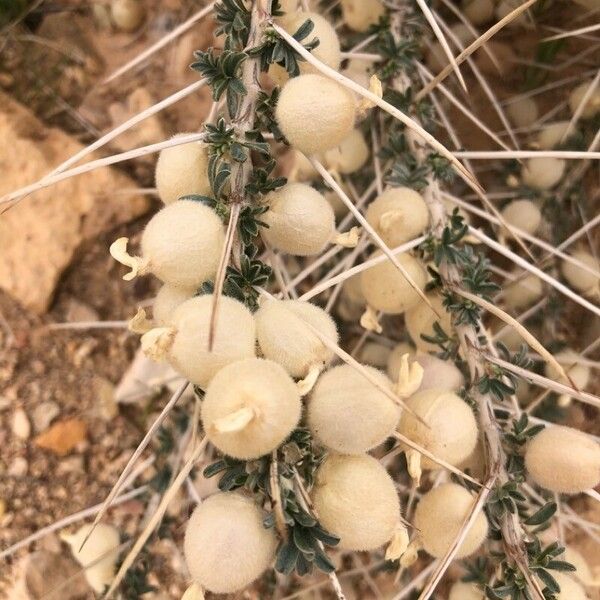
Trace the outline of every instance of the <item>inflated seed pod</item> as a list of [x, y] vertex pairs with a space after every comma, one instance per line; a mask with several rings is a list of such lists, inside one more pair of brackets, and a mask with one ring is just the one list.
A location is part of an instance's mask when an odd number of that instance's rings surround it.
[[[467, 459], [476, 447], [478, 436], [478, 428], [473, 412], [463, 399], [452, 392], [434, 388], [418, 392], [406, 400], [406, 405], [424, 421], [419, 421], [415, 416], [407, 411], [403, 411], [398, 428], [398, 431], [439, 458], [455, 466]], [[429, 458], [421, 456], [421, 466], [426, 469], [436, 469], [440, 467]]]
[[467, 0], [462, 2], [462, 7], [463, 13], [473, 25], [481, 25], [487, 23], [493, 18], [495, 6], [493, 0]]
[[[419, 391], [435, 389], [441, 389], [451, 391], [457, 391], [464, 386], [464, 376], [452, 361], [440, 359], [434, 355], [418, 351], [414, 358], [423, 368], [423, 376]], [[392, 380], [397, 381], [397, 376]]]
[[261, 228], [261, 234], [268, 244], [278, 250], [297, 256], [307, 256], [320, 253], [323, 249], [332, 239], [335, 233], [335, 218], [333, 210], [323, 195], [313, 188], [303, 183], [289, 183], [276, 190], [267, 194], [265, 200], [270, 209], [261, 216], [261, 220], [269, 226]]
[[[556, 353], [555, 358], [560, 365], [564, 368], [568, 375], [578, 388], [582, 390], [586, 388], [591, 378], [591, 370], [589, 366], [581, 363], [581, 356], [571, 348], [568, 348]], [[556, 380], [568, 385], [570, 385], [570, 381], [563, 379], [552, 365], [546, 363], [545, 373], [548, 378]]]
[[391, 352], [391, 348], [375, 341], [366, 341], [358, 353], [358, 360], [362, 363], [376, 368], [386, 370]]
[[232, 593], [243, 589], [253, 582], [269, 567], [275, 556], [278, 541], [273, 528], [268, 529], [263, 526], [264, 513], [255, 505], [252, 499], [235, 492], [221, 492], [211, 496], [198, 505], [192, 514], [186, 528], [184, 543], [184, 556], [192, 579], [208, 591], [219, 594]]
[[[155, 176], [156, 187], [160, 198], [165, 204], [171, 204], [183, 196], [195, 194], [212, 197], [212, 192], [208, 175], [208, 157], [207, 146], [201, 142], [194, 142], [170, 147], [161, 151], [156, 165]], [[186, 134], [178, 134], [176, 138]]]
[[590, 597], [586, 594], [585, 590], [580, 583], [566, 573], [554, 571], [553, 570], [552, 575], [560, 587], [560, 592], [555, 596], [557, 600], [590, 600]]
[[439, 295], [433, 294], [427, 294], [427, 298], [438, 314], [435, 313], [426, 303], [421, 300], [406, 312], [405, 317], [405, 322], [407, 330], [413, 342], [419, 350], [428, 351], [438, 351], [440, 347], [435, 344], [428, 342], [421, 337], [422, 335], [431, 336], [435, 336], [434, 323], [438, 322], [444, 331], [450, 336], [452, 332], [452, 328], [451, 315], [443, 304], [443, 300]]
[[[581, 552], [571, 545], [565, 545], [565, 550], [561, 559], [571, 564], [576, 567], [576, 572], [569, 572], [569, 576], [580, 582], [587, 587], [596, 584], [595, 578], [591, 568], [586, 559]], [[554, 539], [549, 541], [554, 541]]]
[[[292, 162], [288, 181], [310, 181], [319, 178], [319, 174], [306, 157], [300, 151], [293, 149], [291, 150]], [[318, 156], [320, 161], [322, 157]]]
[[[381, 391], [350, 365], [340, 365], [332, 368], [320, 376], [310, 396], [308, 407], [308, 425], [315, 438], [324, 446], [343, 454], [358, 454], [363, 453], [380, 444], [393, 433], [400, 417], [399, 409], [392, 399]], [[372, 367], [364, 367], [383, 389], [392, 390], [392, 382], [380, 371]]]
[[600, 445], [587, 435], [575, 429], [562, 426], [550, 426], [534, 437], [527, 445], [525, 456], [525, 465], [529, 474], [536, 483], [546, 489], [560, 493], [576, 494], [595, 487], [600, 483]]
[[366, 32], [371, 26], [376, 24], [385, 13], [385, 8], [380, 0], [341, 0], [342, 18], [345, 24], [351, 29], [358, 32]]
[[351, 303], [363, 307], [366, 303], [366, 299], [363, 293], [361, 284], [360, 273], [345, 280], [342, 289], [341, 295]]
[[391, 249], [419, 236], [427, 227], [429, 223], [429, 211], [422, 196], [417, 192], [409, 188], [402, 187], [388, 189], [369, 204], [366, 214], [367, 220]]
[[369, 147], [366, 142], [364, 136], [360, 130], [354, 129], [350, 134], [343, 139], [339, 145], [325, 152], [324, 159], [324, 163], [328, 170], [334, 171], [340, 174], [350, 174], [355, 172], [364, 166], [369, 157]]
[[541, 211], [534, 202], [525, 199], [510, 201], [502, 210], [502, 216], [506, 222], [528, 233], [533, 234], [539, 229], [542, 218]]
[[224, 242], [225, 234], [221, 220], [213, 209], [199, 202], [188, 200], [181, 200], [167, 206], [154, 215], [144, 230], [141, 241], [141, 258], [128, 255], [126, 250], [128, 238], [120, 238], [111, 245], [110, 252], [115, 259], [131, 268], [131, 272], [124, 276], [124, 280], [129, 280], [139, 274], [152, 273], [162, 281], [171, 285], [187, 288], [198, 288], [203, 282], [214, 278]]
[[344, 70], [342, 70], [342, 74], [349, 78], [356, 83], [367, 89], [369, 88], [371, 74], [372, 63], [361, 59], [351, 59]]
[[[461, 530], [464, 522], [476, 501], [469, 491], [457, 484], [447, 483], [434, 488], [422, 496], [416, 508], [414, 518], [414, 525], [420, 532], [423, 545], [427, 553], [436, 558], [443, 558]], [[473, 554], [481, 545], [487, 536], [488, 524], [484, 513], [480, 512], [454, 558], [462, 558]]]
[[[436, 41], [429, 47], [426, 58], [428, 68], [434, 72], [437, 72], [443, 69], [449, 62], [447, 57], [440, 43]], [[476, 38], [475, 37], [464, 23], [459, 23], [454, 25], [450, 28], [454, 37], [457, 38], [460, 44], [463, 48]], [[453, 42], [449, 40], [452, 48], [453, 46]]]
[[546, 125], [538, 134], [535, 139], [535, 143], [541, 150], [552, 150], [560, 144], [564, 134], [569, 127], [570, 121], [561, 121]]
[[503, 295], [506, 306], [515, 310], [530, 306], [542, 298], [544, 291], [542, 280], [532, 274], [530, 274], [525, 277], [514, 282], [509, 283], [503, 290]]
[[194, 288], [185, 288], [164, 284], [159, 291], [156, 296], [153, 303], [153, 318], [156, 323], [162, 325], [167, 325], [170, 321], [175, 309], [184, 302], [194, 296], [197, 290]]
[[[600, 86], [597, 86], [586, 103], [581, 114], [583, 118], [590, 118], [596, 115], [600, 110]], [[584, 97], [588, 91], [592, 82], [588, 81], [581, 84], [572, 91], [569, 98], [569, 106], [572, 113], [575, 114]]]
[[[98, 523], [90, 535], [92, 528], [91, 524], [84, 525], [73, 534], [61, 534], [61, 539], [70, 545], [74, 558], [85, 568], [84, 574], [88, 582], [95, 592], [102, 593], [114, 578], [121, 540], [119, 532], [115, 527], [104, 523]], [[82, 545], [88, 534], [89, 538], [83, 546]]]
[[507, 108], [507, 112], [510, 119], [515, 126], [521, 128], [531, 127], [537, 120], [539, 116], [539, 112], [536, 102], [531, 98], [527, 97], [523, 97], [509, 104]]
[[212, 351], [208, 351], [209, 333], [213, 304], [213, 295], [204, 295], [184, 301], [174, 312], [171, 318], [172, 328], [166, 333], [172, 337], [167, 344], [166, 357], [174, 368], [194, 383], [205, 389], [210, 381], [218, 371], [231, 362], [255, 356], [255, 325], [253, 317], [249, 310], [241, 303], [225, 296], [220, 299], [216, 323], [214, 343]]
[[234, 362], [226, 366], [215, 375], [208, 386], [201, 410], [201, 418], [206, 435], [212, 444], [224, 453], [235, 458], [247, 460], [258, 458], [274, 450], [287, 438], [299, 421], [301, 410], [300, 395], [294, 382], [282, 367], [273, 361], [259, 358], [251, 358]]
[[144, 8], [142, 3], [138, 0], [112, 0], [111, 5], [111, 17], [113, 22], [118, 29], [127, 32], [135, 31], [141, 24], [144, 19]]
[[[563, 261], [561, 264], [561, 271], [564, 277], [571, 286], [576, 290], [585, 294], [590, 294], [599, 290], [600, 283], [600, 279], [592, 273], [581, 268], [571, 262]], [[600, 265], [597, 259], [588, 252], [584, 250], [579, 250], [572, 253], [573, 257], [596, 271], [600, 271]]]
[[[400, 314], [416, 305], [421, 299], [405, 277], [388, 258], [383, 262], [371, 267], [360, 274], [362, 292], [368, 304], [374, 308], [388, 314]], [[427, 274], [421, 262], [407, 253], [396, 254], [397, 261], [409, 275], [417, 286], [422, 290], [425, 286], [427, 281]], [[381, 255], [382, 251], [376, 251], [370, 258], [374, 258]]]
[[[333, 69], [338, 70], [341, 62], [341, 53], [339, 37], [331, 23], [323, 16], [315, 12], [306, 12], [300, 11], [287, 14], [279, 19], [279, 25], [292, 35], [302, 26], [307, 19], [312, 20], [314, 27], [303, 43], [312, 42], [315, 38], [319, 40], [319, 45], [310, 53], [316, 58]], [[288, 75], [284, 68], [274, 64], [269, 70], [269, 75], [273, 77], [272, 68], [277, 67], [274, 79], [278, 85], [282, 85], [288, 80]], [[300, 74], [316, 73], [318, 72], [314, 66], [305, 61], [299, 61]]]
[[291, 145], [307, 155], [323, 152], [340, 144], [353, 129], [356, 113], [356, 101], [352, 93], [332, 80], [317, 74], [306, 74], [290, 79], [282, 89], [276, 108], [276, 119], [283, 133]]
[[472, 583], [462, 582], [455, 582], [452, 586], [449, 593], [448, 600], [485, 600], [485, 596], [481, 589]]
[[368, 455], [360, 455], [350, 456], [330, 454], [319, 468], [316, 475], [316, 481], [311, 495], [320, 522], [327, 530], [340, 538], [339, 548], [345, 550], [364, 551], [376, 549], [390, 540], [399, 521], [400, 515], [400, 504], [394, 483], [383, 466], [374, 458]]
[[255, 315], [258, 345], [265, 357], [278, 363], [294, 378], [305, 378], [313, 366], [321, 369], [332, 359], [333, 353], [319, 338], [310, 327], [312, 326], [333, 343], [337, 345], [338, 335], [335, 323], [328, 313], [319, 307], [310, 303], [297, 300], [265, 300]]
[[524, 184], [532, 188], [542, 190], [549, 190], [556, 186], [563, 176], [566, 165], [565, 160], [552, 157], [541, 157], [539, 158], [531, 158], [526, 161], [521, 173]]

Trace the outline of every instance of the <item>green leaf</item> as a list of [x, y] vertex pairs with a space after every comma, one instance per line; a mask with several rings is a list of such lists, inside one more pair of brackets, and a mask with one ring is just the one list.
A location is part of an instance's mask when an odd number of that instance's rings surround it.
[[557, 504], [554, 502], [549, 502], [541, 508], [531, 516], [524, 521], [526, 525], [533, 526], [540, 525], [550, 519], [555, 513], [557, 509]]

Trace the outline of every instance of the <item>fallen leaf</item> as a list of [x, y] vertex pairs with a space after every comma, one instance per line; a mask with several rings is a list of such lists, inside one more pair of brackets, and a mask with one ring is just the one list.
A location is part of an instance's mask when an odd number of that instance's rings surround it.
[[38, 447], [49, 450], [59, 456], [64, 456], [74, 449], [76, 445], [85, 439], [87, 432], [87, 426], [83, 420], [76, 418], [71, 418], [57, 423], [35, 438], [35, 443]]

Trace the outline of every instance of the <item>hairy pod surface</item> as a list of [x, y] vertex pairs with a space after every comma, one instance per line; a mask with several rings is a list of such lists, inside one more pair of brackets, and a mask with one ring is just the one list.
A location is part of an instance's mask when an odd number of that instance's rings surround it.
[[115, 26], [122, 31], [129, 32], [136, 31], [143, 21], [145, 12], [143, 4], [138, 0], [112, 0], [110, 8], [111, 12], [111, 18]]
[[[600, 289], [600, 279], [593, 274], [570, 262], [564, 261], [561, 264], [561, 271], [564, 277], [571, 286], [576, 290], [585, 294], [590, 294]], [[600, 271], [600, 265], [597, 259], [588, 252], [584, 250], [579, 250], [572, 253], [573, 258], [578, 260], [587, 266], [597, 271]]]
[[367, 220], [390, 248], [394, 248], [417, 237], [426, 229], [429, 223], [429, 211], [422, 196], [417, 192], [407, 187], [389, 188], [369, 204], [366, 214]]
[[[401, 314], [418, 304], [422, 300], [405, 277], [391, 261], [387, 260], [361, 272], [361, 288], [367, 303], [375, 309], [388, 314]], [[397, 261], [411, 277], [415, 283], [421, 290], [425, 287], [427, 280], [427, 274], [421, 262], [407, 253], [396, 254]], [[370, 258], [374, 258], [381, 255], [382, 251], [376, 251]]]
[[312, 326], [333, 343], [337, 345], [338, 335], [336, 326], [330, 315], [321, 308], [310, 303], [296, 300], [266, 300], [255, 314], [258, 344], [264, 356], [282, 365], [292, 377], [305, 378], [312, 366], [322, 368], [333, 358], [333, 353], [319, 338], [309, 326]]
[[[416, 508], [414, 518], [414, 525], [420, 532], [424, 548], [428, 554], [436, 558], [443, 558], [447, 551], [458, 535], [464, 522], [475, 503], [475, 498], [464, 488], [457, 484], [447, 483], [436, 487], [423, 495]], [[455, 558], [461, 558], [473, 554], [481, 545], [487, 536], [488, 528], [487, 520], [484, 514], [480, 512], [463, 542], [459, 548]]]
[[423, 339], [421, 335], [435, 337], [434, 323], [438, 322], [444, 332], [450, 336], [452, 332], [451, 314], [443, 304], [443, 298], [436, 294], [427, 294], [427, 298], [439, 316], [424, 302], [420, 300], [411, 308], [405, 313], [405, 322], [407, 330], [413, 342], [419, 350], [426, 351], [439, 351], [439, 346]]
[[448, 600], [485, 600], [485, 594], [475, 584], [464, 582], [456, 582], [451, 587]]
[[275, 249], [297, 256], [307, 256], [318, 254], [331, 241], [335, 231], [335, 216], [332, 208], [323, 195], [310, 186], [302, 183], [288, 183], [279, 189], [268, 194], [265, 199], [270, 209], [260, 218], [268, 227], [261, 228], [262, 237]]
[[[530, 306], [542, 298], [544, 291], [543, 281], [533, 274], [529, 274], [524, 277], [513, 282], [508, 283], [503, 290], [503, 295], [506, 306], [514, 310], [525, 308]], [[514, 270], [511, 274], [518, 275], [518, 270]]]
[[[161, 151], [156, 165], [155, 176], [156, 187], [160, 198], [165, 204], [171, 204], [183, 196], [196, 194], [212, 197], [212, 192], [208, 175], [208, 157], [207, 146], [201, 142], [192, 142], [192, 143], [169, 147]], [[178, 134], [175, 138], [189, 134]]]
[[541, 157], [537, 158], [531, 158], [526, 161], [521, 173], [524, 184], [532, 188], [539, 190], [549, 190], [555, 187], [562, 178], [566, 167], [566, 162], [562, 159], [551, 157]]
[[276, 116], [278, 124], [291, 145], [307, 155], [317, 154], [338, 146], [353, 129], [356, 115], [356, 102], [353, 94], [336, 82], [318, 74], [306, 74], [290, 79], [283, 88], [276, 107]]
[[600, 445], [584, 433], [572, 428], [561, 426], [552, 426], [546, 428], [529, 442], [525, 454], [525, 465], [528, 472], [535, 482], [543, 488], [559, 493], [576, 494], [595, 487], [600, 483]]
[[213, 302], [213, 295], [203, 295], [186, 301], [179, 306], [173, 314], [171, 321], [176, 330], [175, 336], [168, 357], [173, 367], [194, 383], [205, 389], [212, 378], [220, 369], [233, 361], [255, 356], [255, 325], [253, 316], [243, 304], [224, 295], [221, 299], [216, 324], [213, 351], [208, 351], [209, 333]]
[[189, 288], [198, 288], [204, 282], [214, 278], [223, 246], [225, 236], [223, 224], [214, 210], [203, 204], [192, 200], [181, 200], [167, 206], [154, 215], [144, 230], [141, 241], [142, 257], [148, 264], [148, 270], [162, 281], [171, 285]]
[[540, 210], [536, 204], [529, 200], [522, 199], [520, 200], [515, 200], [506, 205], [502, 210], [502, 215], [506, 222], [530, 234], [534, 234], [540, 227], [542, 220], [542, 215]]
[[361, 169], [365, 164], [369, 158], [370, 150], [360, 129], [353, 129], [351, 133], [342, 140], [339, 145], [325, 152], [324, 159], [325, 166], [330, 170], [334, 171], [340, 174], [351, 174]]
[[346, 550], [364, 551], [376, 549], [390, 540], [399, 521], [400, 513], [400, 504], [394, 483], [383, 466], [375, 459], [368, 455], [347, 456], [330, 454], [317, 471], [316, 482], [312, 492], [312, 499], [321, 524], [329, 531], [340, 538], [339, 548]]
[[[235, 458], [247, 460], [261, 457], [275, 449], [287, 438], [299, 421], [302, 408], [299, 393], [294, 382], [280, 365], [272, 361], [259, 358], [250, 358], [231, 363], [219, 371], [212, 380], [208, 387], [202, 404], [201, 417], [205, 432], [209, 440], [222, 452]], [[240, 423], [234, 419], [243, 419]]]
[[220, 594], [233, 593], [246, 587], [261, 575], [270, 565], [275, 555], [277, 540], [273, 529], [266, 529], [263, 525], [264, 513], [254, 504], [253, 500], [235, 492], [222, 492], [213, 495], [203, 501], [193, 512], [187, 525], [184, 542], [184, 554], [192, 579], [211, 592]]
[[177, 307], [194, 296], [196, 292], [196, 288], [184, 288], [167, 284], [164, 284], [157, 293], [153, 303], [153, 318], [156, 323], [162, 325], [170, 324], [173, 313]]
[[[376, 387], [350, 365], [335, 366], [320, 376], [310, 396], [308, 407], [308, 425], [315, 438], [326, 447], [343, 454], [359, 454], [367, 451], [380, 444], [393, 433], [400, 417], [399, 407], [384, 393]], [[370, 375], [386, 390], [392, 391], [391, 381], [380, 371], [372, 367], [364, 366]]]
[[[430, 389], [418, 392], [409, 398], [406, 403], [427, 425], [423, 424], [407, 411], [403, 411], [398, 429], [402, 434], [429, 451], [436, 456], [455, 466], [467, 459], [473, 451], [477, 443], [478, 431], [476, 420], [470, 407], [458, 396], [453, 392], [437, 389]], [[422, 461], [423, 468], [430, 469], [440, 468], [437, 464], [430, 459], [423, 456]]]
[[385, 13], [385, 8], [380, 0], [341, 0], [342, 18], [345, 24], [351, 29], [358, 32], [366, 32], [371, 26], [376, 24]]

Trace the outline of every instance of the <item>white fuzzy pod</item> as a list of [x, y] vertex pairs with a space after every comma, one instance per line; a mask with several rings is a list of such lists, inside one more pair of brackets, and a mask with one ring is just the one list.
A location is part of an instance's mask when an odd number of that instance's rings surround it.
[[434, 325], [436, 321], [449, 336], [452, 332], [451, 315], [443, 305], [443, 300], [439, 295], [433, 294], [427, 294], [427, 297], [431, 304], [437, 312], [439, 316], [424, 302], [420, 300], [411, 308], [406, 312], [405, 319], [406, 328], [411, 338], [418, 349], [424, 351], [438, 351], [440, 347], [421, 338], [422, 334], [429, 336], [435, 336]]
[[[310, 396], [308, 407], [308, 425], [315, 438], [326, 447], [343, 454], [358, 454], [368, 451], [381, 443], [394, 432], [400, 416], [399, 407], [387, 396], [350, 365], [342, 365], [330, 369], [319, 378]], [[382, 372], [372, 367], [364, 366], [383, 388], [392, 391], [392, 383]]]
[[524, 184], [532, 188], [542, 190], [549, 190], [556, 186], [563, 176], [566, 165], [565, 160], [552, 157], [541, 157], [539, 158], [531, 158], [526, 161], [521, 173]]
[[[579, 389], [585, 389], [590, 381], [591, 375], [591, 371], [589, 366], [585, 364], [581, 364], [581, 356], [572, 349], [568, 348], [556, 353], [555, 358], [558, 362], [565, 370], [571, 379]], [[548, 378], [570, 385], [569, 381], [562, 377], [552, 365], [546, 363], [545, 373]]]
[[415, 359], [423, 367], [423, 379], [419, 391], [435, 389], [442, 389], [450, 391], [457, 391], [464, 386], [464, 377], [462, 373], [452, 361], [441, 359], [433, 355], [421, 352], [417, 352]]
[[147, 269], [165, 283], [186, 288], [198, 288], [203, 282], [214, 278], [217, 268], [225, 237], [223, 224], [214, 210], [200, 202], [185, 200], [168, 205], [157, 213], [148, 223], [143, 233], [141, 242], [142, 258], [148, 265]]
[[365, 551], [377, 548], [390, 540], [399, 521], [400, 513], [400, 504], [394, 483], [383, 466], [374, 458], [368, 455], [347, 456], [330, 454], [317, 471], [315, 486], [312, 491], [312, 499], [321, 524], [329, 531], [340, 538], [339, 548], [343, 550]]
[[[155, 176], [157, 191], [162, 201], [166, 204], [171, 204], [183, 196], [194, 194], [212, 197], [212, 192], [209, 181], [207, 168], [208, 164], [208, 154], [206, 145], [201, 142], [194, 142], [167, 148], [161, 151], [156, 165]], [[176, 138], [186, 134], [180, 134], [173, 137]]]
[[[471, 408], [458, 396], [452, 392], [434, 388], [418, 392], [409, 398], [405, 403], [423, 420], [426, 425], [419, 421], [407, 411], [403, 411], [398, 429], [402, 434], [429, 451], [437, 457], [455, 466], [466, 460], [476, 447], [478, 436], [477, 424]], [[439, 465], [423, 455], [421, 462], [424, 469], [438, 469]]]
[[[400, 314], [411, 308], [422, 300], [404, 276], [388, 258], [385, 261], [366, 270], [361, 273], [361, 288], [367, 303], [375, 309], [388, 314]], [[407, 253], [395, 255], [397, 261], [411, 277], [415, 284], [422, 290], [427, 282], [427, 274], [421, 262]], [[371, 258], [381, 255], [382, 251], [376, 251]]]
[[595, 487], [600, 483], [600, 445], [584, 433], [572, 428], [561, 426], [550, 426], [534, 437], [527, 445], [525, 456], [525, 465], [528, 472], [534, 481], [543, 488], [559, 493], [576, 494]]
[[174, 368], [194, 383], [205, 389], [212, 378], [221, 368], [234, 361], [255, 356], [255, 324], [252, 314], [242, 303], [224, 296], [220, 300], [213, 350], [208, 352], [209, 327], [211, 319], [213, 299], [212, 295], [203, 295], [186, 301], [179, 306], [173, 314], [171, 322], [177, 330], [168, 355], [169, 360]]
[[354, 129], [350, 134], [343, 139], [339, 145], [325, 152], [324, 159], [325, 166], [330, 170], [335, 171], [341, 174], [350, 174], [355, 172], [364, 166], [368, 159], [370, 154], [369, 147], [366, 142], [364, 136], [360, 130]]
[[561, 121], [546, 125], [538, 134], [535, 140], [536, 145], [543, 150], [551, 150], [559, 145], [571, 121]]
[[493, 0], [468, 0], [462, 3], [462, 9], [464, 14], [473, 25], [481, 25], [488, 22], [493, 18], [495, 6]]
[[532, 98], [524, 97], [510, 103], [507, 108], [507, 112], [510, 119], [515, 126], [519, 128], [524, 128], [532, 126], [537, 120], [539, 116], [539, 111], [536, 103]]
[[358, 32], [366, 32], [371, 26], [376, 24], [385, 13], [385, 8], [379, 0], [341, 0], [342, 14], [342, 18], [345, 24], [351, 29]]
[[[590, 118], [596, 115], [600, 110], [600, 86], [596, 86], [596, 88], [591, 95], [587, 102], [581, 114], [583, 118]], [[592, 82], [588, 81], [581, 84], [572, 91], [569, 98], [569, 105], [571, 111], [574, 115], [587, 92]]]
[[266, 196], [265, 201], [269, 206], [269, 210], [261, 216], [261, 220], [269, 226], [261, 228], [261, 234], [268, 244], [278, 250], [297, 256], [307, 256], [320, 253], [327, 244], [331, 241], [335, 231], [335, 218], [333, 210], [323, 195], [308, 185], [301, 183], [289, 183], [270, 193]]
[[346, 67], [341, 73], [368, 90], [370, 81], [372, 64], [371, 62], [358, 59], [350, 59]]
[[196, 288], [185, 288], [164, 284], [159, 291], [156, 296], [153, 303], [153, 318], [156, 323], [160, 325], [167, 325], [171, 320], [172, 315], [177, 307], [187, 300], [193, 297], [196, 292]]
[[135, 31], [141, 24], [144, 18], [144, 8], [142, 4], [139, 0], [113, 0], [111, 3], [111, 18], [116, 27], [122, 31], [129, 32]]
[[340, 144], [353, 129], [356, 113], [356, 102], [353, 94], [337, 83], [323, 76], [315, 74], [306, 74], [290, 79], [283, 88], [276, 107], [276, 119], [283, 133], [291, 145], [307, 155], [311, 155], [326, 151]]
[[503, 291], [504, 301], [507, 307], [516, 310], [530, 306], [542, 298], [544, 292], [543, 281], [533, 274], [530, 274], [525, 277], [513, 283], [508, 284]]
[[[320, 44], [311, 52], [313, 56], [333, 69], [338, 70], [341, 62], [341, 54], [339, 38], [333, 26], [326, 18], [315, 12], [305, 12], [301, 11], [288, 14], [281, 18], [279, 23], [286, 31], [292, 35], [300, 28], [307, 19], [310, 19], [314, 25], [313, 29], [307, 38], [302, 41], [306, 43], [318, 38]], [[299, 61], [299, 67], [301, 74], [317, 73], [316, 67], [305, 61]]]
[[[443, 558], [445, 554], [458, 535], [476, 500], [466, 489], [457, 484], [447, 483], [434, 488], [422, 496], [416, 508], [414, 518], [414, 525], [420, 531], [424, 549], [432, 556], [436, 558]], [[454, 558], [462, 558], [473, 554], [481, 545], [487, 536], [488, 528], [487, 520], [484, 514], [480, 512]]]
[[82, 567], [87, 567], [84, 572], [86, 579], [95, 592], [100, 593], [104, 591], [105, 587], [111, 583], [115, 574], [115, 566], [119, 555], [120, 535], [118, 530], [114, 527], [104, 523], [99, 523], [91, 534], [85, 545], [81, 547], [83, 542], [93, 528], [91, 524], [84, 525], [72, 535], [61, 535], [62, 539], [70, 545], [73, 556]]
[[263, 525], [264, 514], [255, 504], [252, 499], [235, 492], [216, 493], [204, 500], [193, 512], [187, 525], [184, 542], [184, 557], [193, 580], [211, 592], [220, 594], [231, 593], [244, 589], [261, 575], [270, 565], [274, 558], [277, 545], [277, 539], [273, 529], [266, 529]]
[[[204, 429], [209, 440], [222, 452], [235, 458], [247, 460], [258, 458], [274, 450], [287, 438], [299, 421], [302, 406], [299, 393], [294, 382], [281, 366], [272, 361], [259, 358], [251, 358], [231, 363], [217, 373], [208, 387], [202, 404], [201, 417]], [[220, 421], [243, 409], [248, 409], [253, 413], [244, 427], [225, 430], [220, 426]]]
[[[502, 0], [496, 5], [495, 15], [497, 20], [501, 20], [514, 10], [520, 5], [520, 0]], [[507, 27], [513, 28], [522, 27], [526, 27], [528, 24], [528, 20], [526, 15], [522, 13], [516, 18], [507, 23]]]
[[342, 287], [341, 296], [349, 302], [362, 307], [366, 305], [366, 299], [363, 293], [360, 275], [358, 274], [346, 279]]
[[541, 224], [542, 218], [541, 212], [535, 203], [529, 200], [522, 199], [512, 201], [502, 209], [502, 215], [506, 222], [528, 233], [533, 234], [538, 230]]
[[429, 212], [423, 197], [417, 192], [407, 187], [389, 188], [368, 205], [366, 216], [367, 220], [391, 249], [415, 238], [425, 230], [429, 223]]
[[562, 572], [552, 571], [552, 575], [559, 585], [560, 591], [556, 597], [559, 600], [590, 600], [590, 598], [581, 584], [568, 574]]
[[448, 600], [485, 600], [485, 594], [475, 584], [463, 582], [455, 582], [451, 588], [449, 593]]
[[[449, 62], [447, 57], [440, 43], [436, 41], [437, 42], [432, 43], [427, 53], [426, 58], [428, 68], [436, 73], [444, 68]], [[457, 38], [462, 47], [465, 47], [476, 38], [474, 36], [470, 31], [468, 27], [462, 23], [457, 23], [450, 28], [453, 34], [453, 36]], [[449, 42], [451, 45], [451, 49], [455, 47], [453, 42]]]
[[332, 318], [321, 308], [310, 303], [296, 300], [266, 300], [255, 314], [257, 337], [260, 349], [265, 357], [278, 363], [292, 376], [298, 378], [305, 378], [311, 368], [316, 366], [322, 368], [332, 359], [333, 353], [315, 334], [309, 326], [313, 327], [334, 344], [338, 342], [337, 328]]
[[[588, 294], [598, 290], [600, 283], [600, 279], [593, 274], [580, 268], [576, 265], [570, 262], [563, 261], [561, 264], [561, 271], [564, 277], [571, 286], [576, 290], [585, 294]], [[600, 271], [600, 264], [588, 251], [580, 250], [572, 253], [573, 257], [596, 271]]]

